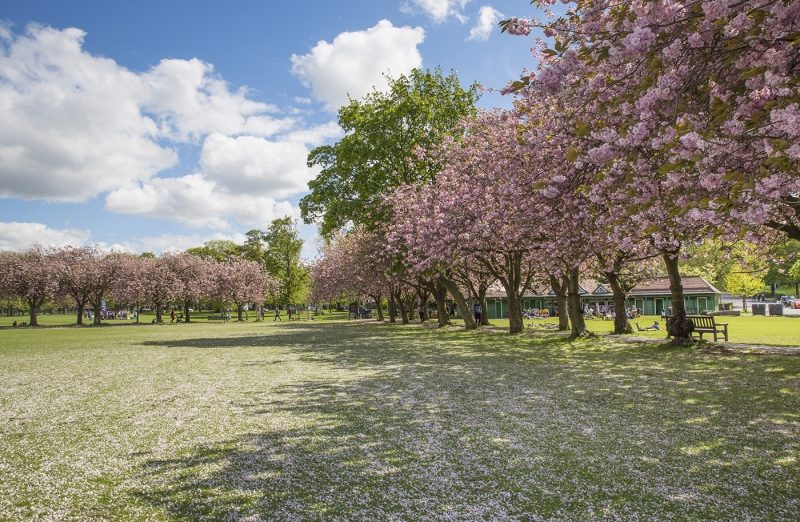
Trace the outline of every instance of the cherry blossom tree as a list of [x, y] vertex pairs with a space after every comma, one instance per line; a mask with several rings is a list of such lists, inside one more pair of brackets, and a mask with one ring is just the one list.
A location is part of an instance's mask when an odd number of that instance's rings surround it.
[[625, 304], [629, 291], [639, 283], [656, 275], [657, 269], [654, 256], [648, 242], [639, 241], [634, 243], [615, 245], [602, 245], [608, 248], [597, 248], [596, 253], [599, 273], [607, 280], [613, 295], [615, 315], [613, 334], [625, 334], [634, 333], [632, 328], [625, 312]]
[[595, 197], [625, 197], [629, 210], [624, 221], [640, 228], [660, 252], [670, 276], [674, 317], [669, 324], [670, 334], [683, 343], [690, 339], [691, 324], [685, 318], [678, 262], [682, 246], [712, 235], [733, 234], [760, 224], [798, 235], [798, 132], [798, 47], [792, 41], [800, 26], [800, 3], [795, 0], [752, 1], [714, 0], [701, 2], [589, 0], [578, 4], [564, 16], [543, 22], [515, 18], [504, 22], [504, 28], [515, 34], [528, 34], [533, 27], [542, 28], [551, 41], [537, 46], [536, 53], [544, 67], [510, 86], [510, 90], [559, 95], [575, 104], [573, 133], [580, 141], [567, 159], [594, 164], [601, 175], [592, 191]]
[[462, 262], [477, 262], [504, 286], [509, 300], [510, 329], [513, 334], [522, 331], [521, 308], [521, 294], [530, 286], [533, 275], [532, 252], [538, 248], [536, 235], [538, 211], [534, 201], [536, 179], [529, 175], [529, 160], [526, 149], [519, 146], [518, 133], [520, 122], [514, 113], [507, 111], [483, 112], [475, 120], [464, 120], [464, 139], [460, 141], [448, 140], [441, 153], [445, 166], [432, 185], [399, 189], [392, 198], [397, 220], [390, 228], [390, 242], [407, 244], [409, 261], [418, 271], [435, 270], [440, 276], [440, 280], [454, 298], [465, 319], [467, 328], [475, 327], [471, 312], [451, 272]]
[[330, 244], [323, 249], [323, 257], [315, 264], [312, 277], [313, 294], [316, 300], [334, 300], [343, 295], [353, 299], [364, 297], [370, 298], [374, 304], [377, 320], [383, 322], [383, 300], [389, 295], [389, 279], [386, 275], [388, 268], [380, 252], [381, 245], [385, 243], [378, 233], [367, 231], [359, 227], [346, 234], [337, 236]]
[[[437, 184], [419, 187], [410, 185], [398, 188], [392, 196], [387, 200], [393, 209], [394, 219], [387, 232], [387, 252], [396, 258], [395, 273], [402, 271], [434, 277], [433, 293], [436, 298], [440, 326], [444, 325], [449, 318], [449, 314], [443, 314], [445, 297], [450, 294], [461, 313], [466, 329], [473, 329], [477, 326], [463, 292], [463, 288], [453, 276], [453, 268], [458, 251], [451, 245], [440, 245], [446, 248], [437, 251], [435, 256], [429, 256], [427, 252], [434, 249], [428, 241], [446, 232], [454, 223], [446, 223], [447, 216], [440, 211], [440, 203]], [[393, 293], [390, 297], [390, 317], [394, 308], [395, 298]]]
[[47, 300], [55, 298], [59, 293], [58, 273], [55, 268], [54, 255], [53, 251], [46, 249], [38, 244], [26, 250], [5, 256], [5, 285], [7, 292], [24, 300], [29, 308], [29, 326], [38, 326], [38, 314], [41, 307]]
[[109, 297], [119, 303], [130, 305], [136, 310], [136, 322], [139, 323], [139, 317], [140, 307], [146, 299], [145, 290], [143, 282], [144, 276], [144, 264], [141, 256], [129, 253], [119, 253], [116, 259], [119, 269], [118, 276], [114, 284], [109, 290]]
[[121, 254], [117, 253], [110, 253], [103, 255], [96, 251], [86, 268], [85, 279], [88, 301], [93, 310], [93, 325], [101, 325], [103, 303], [108, 296], [110, 292], [118, 282], [122, 268], [120, 261]]
[[62, 292], [70, 296], [74, 301], [77, 309], [76, 324], [83, 325], [83, 317], [85, 309], [89, 301], [92, 288], [93, 271], [97, 258], [100, 254], [97, 250], [91, 247], [77, 247], [69, 246], [57, 250], [53, 255], [54, 265]]
[[232, 258], [218, 264], [216, 273], [214, 276], [216, 297], [223, 301], [231, 302], [237, 307], [237, 321], [244, 321], [244, 314], [245, 306], [250, 303], [260, 303], [264, 298], [269, 286], [277, 286], [277, 282], [267, 274], [259, 263], [241, 258]]
[[135, 279], [130, 295], [138, 297], [144, 302], [153, 305], [156, 313], [155, 322], [159, 324], [163, 322], [163, 316], [164, 308], [174, 299], [180, 296], [183, 289], [180, 280], [176, 277], [171, 264], [171, 256], [163, 255], [157, 258], [143, 257], [139, 258], [135, 271], [132, 275]]
[[216, 260], [187, 253], [168, 253], [163, 256], [165, 261], [172, 271], [180, 287], [175, 297], [182, 302], [184, 310], [184, 322], [191, 322], [191, 304], [199, 301], [212, 293], [212, 275], [215, 270]]

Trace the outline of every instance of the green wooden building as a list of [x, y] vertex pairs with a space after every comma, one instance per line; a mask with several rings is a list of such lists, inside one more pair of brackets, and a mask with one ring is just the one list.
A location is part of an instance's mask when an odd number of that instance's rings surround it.
[[[630, 290], [626, 304], [626, 310], [635, 305], [642, 315], [660, 315], [672, 306], [668, 277], [661, 277], [642, 282]], [[721, 292], [702, 277], [688, 276], [682, 278], [685, 306], [689, 314], [717, 310], [720, 303]], [[580, 281], [581, 306], [585, 309], [592, 307], [598, 310], [600, 306], [613, 307], [613, 295], [609, 286], [596, 280], [588, 279]], [[526, 293], [522, 299], [522, 310], [548, 308], [552, 311], [556, 305], [555, 296], [551, 289], [541, 288]], [[508, 304], [505, 291], [498, 285], [493, 285], [487, 293], [487, 313], [489, 318], [504, 318], [508, 316]]]

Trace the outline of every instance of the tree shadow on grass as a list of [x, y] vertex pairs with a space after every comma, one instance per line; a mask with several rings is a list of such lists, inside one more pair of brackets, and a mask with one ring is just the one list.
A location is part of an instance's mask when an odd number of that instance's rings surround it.
[[[800, 480], [790, 467], [774, 464], [798, 450], [797, 395], [781, 395], [764, 379], [790, 377], [796, 366], [778, 369], [785, 361], [762, 362], [723, 360], [692, 352], [619, 346], [551, 344], [549, 340], [533, 340], [529, 347], [458, 331], [446, 333], [326, 325], [325, 332], [299, 328], [243, 338], [297, 349], [299, 361], [322, 371], [274, 389], [252, 390], [237, 402], [250, 427], [242, 434], [217, 443], [200, 443], [175, 457], [145, 461], [131, 494], [177, 518], [235, 519], [259, 516], [265, 519], [462, 519], [589, 518], [601, 512], [610, 516], [655, 518], [669, 512], [680, 518], [787, 518], [797, 515]], [[191, 339], [160, 346], [205, 347], [206, 340]], [[242, 337], [232, 337], [216, 347], [242, 346]], [[797, 380], [782, 383], [797, 391]]]
[[[267, 519], [296, 519], [341, 517], [348, 519], [385, 519], [390, 512], [417, 519], [420, 514], [460, 512], [459, 503], [494, 505], [493, 492], [474, 490], [481, 498], [463, 498], [469, 482], [460, 476], [475, 467], [472, 462], [467, 466], [457, 464], [467, 455], [458, 455], [458, 437], [469, 434], [461, 428], [442, 434], [431, 423], [439, 424], [440, 407], [407, 390], [387, 390], [398, 385], [399, 374], [390, 371], [379, 377], [350, 383], [318, 382], [288, 385], [273, 393], [250, 397], [243, 414], [268, 421], [278, 418], [286, 420], [285, 427], [244, 434], [234, 440], [198, 447], [180, 458], [150, 460], [145, 463], [141, 482], [155, 485], [133, 492], [136, 496], [178, 517], [218, 519], [244, 517], [257, 514]], [[382, 400], [378, 398], [376, 387], [387, 392]], [[436, 472], [451, 466], [444, 478]], [[424, 383], [411, 384], [420, 387], [420, 394]], [[480, 460], [477, 453], [468, 457]]]

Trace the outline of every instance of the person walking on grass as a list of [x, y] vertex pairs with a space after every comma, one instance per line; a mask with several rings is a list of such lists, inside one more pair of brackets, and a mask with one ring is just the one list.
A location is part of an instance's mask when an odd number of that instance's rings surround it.
[[277, 306], [276, 305], [275, 311], [275, 315], [273, 321], [274, 322], [277, 320], [282, 322], [282, 319], [280, 313], [280, 308]]

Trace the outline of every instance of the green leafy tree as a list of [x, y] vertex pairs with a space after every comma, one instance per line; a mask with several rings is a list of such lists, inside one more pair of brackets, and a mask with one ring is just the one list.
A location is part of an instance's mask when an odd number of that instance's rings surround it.
[[390, 80], [387, 92], [374, 91], [361, 100], [353, 100], [339, 110], [339, 124], [347, 134], [338, 143], [315, 148], [308, 156], [308, 165], [321, 167], [321, 173], [309, 183], [310, 193], [299, 202], [305, 223], [320, 222], [322, 235], [326, 237], [351, 223], [372, 226], [386, 218], [377, 209], [381, 198], [400, 185], [431, 181], [441, 168], [437, 156], [425, 153], [434, 151], [446, 137], [455, 133], [461, 118], [476, 114], [477, 84], [463, 89], [454, 71], [445, 77], [439, 68], [432, 71], [415, 69], [409, 75]]
[[748, 272], [737, 270], [732, 270], [725, 278], [725, 285], [728, 292], [735, 294], [741, 295], [743, 299], [743, 310], [746, 310], [746, 300], [748, 295], [753, 295], [762, 291], [765, 283], [761, 277]]
[[780, 286], [794, 286], [793, 296], [800, 295], [800, 274], [794, 275], [792, 269], [800, 260], [800, 241], [790, 239], [785, 241], [778, 242], [772, 246], [767, 254], [766, 258], [769, 264], [769, 269], [765, 277], [767, 283], [775, 283]]
[[303, 242], [299, 237], [295, 222], [291, 217], [287, 216], [272, 221], [268, 229], [261, 237], [265, 246], [264, 255], [264, 261], [267, 272], [277, 280], [276, 295], [271, 296], [276, 302], [286, 305], [299, 302], [307, 294], [308, 274], [300, 259]]
[[800, 258], [792, 266], [788, 271], [788, 275], [795, 286], [795, 296], [800, 296]]
[[229, 240], [211, 240], [206, 242], [200, 247], [193, 247], [186, 250], [187, 253], [219, 261], [224, 261], [240, 255], [242, 248], [234, 242]]
[[246, 239], [244, 243], [240, 248], [241, 253], [246, 259], [258, 262], [264, 265], [266, 251], [264, 241], [265, 233], [258, 229], [252, 229], [246, 233]]
[[[707, 239], [701, 243], [686, 248], [686, 259], [681, 261], [680, 270], [683, 275], [701, 276], [718, 287], [733, 293], [738, 293], [727, 287], [728, 275], [734, 272], [747, 272], [762, 280], [768, 269], [767, 256], [764, 255], [764, 247], [747, 241], [725, 242], [719, 239]], [[751, 293], [757, 293], [763, 291], [763, 287]]]
[[685, 275], [702, 277], [719, 288], [725, 288], [725, 278], [730, 271], [735, 262], [730, 253], [730, 246], [724, 244], [720, 239], [709, 239], [696, 245], [686, 247], [686, 258], [680, 263], [680, 272]]

